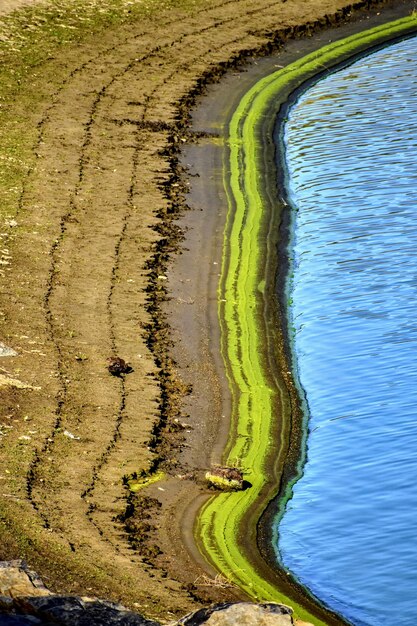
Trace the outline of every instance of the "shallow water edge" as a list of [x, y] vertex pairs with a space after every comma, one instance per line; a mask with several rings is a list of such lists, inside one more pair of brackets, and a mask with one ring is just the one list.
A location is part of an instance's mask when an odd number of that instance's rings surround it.
[[[292, 300], [290, 306], [292, 342], [297, 375], [307, 395], [309, 420], [308, 459], [281, 523], [279, 545], [282, 562], [324, 601], [357, 624], [381, 625], [394, 610], [401, 624], [415, 624], [415, 545], [413, 537], [416, 498], [415, 483], [407, 478], [415, 475], [415, 287], [415, 135], [412, 122], [416, 108], [416, 79], [417, 38], [411, 36], [357, 60], [354, 64], [318, 81], [298, 98], [285, 123], [285, 139], [293, 222], [290, 250], [291, 266], [287, 281]], [[389, 609], [384, 601], [387, 587], [391, 592]]]
[[[293, 382], [288, 374], [286, 342], [282, 327], [282, 310], [273, 305], [279, 245], [272, 235], [285, 207], [285, 199], [277, 197], [275, 186], [276, 175], [272, 137], [275, 117], [280, 106], [299, 85], [320, 73], [324, 62], [327, 71], [375, 45], [381, 45], [416, 28], [413, 20], [406, 24], [388, 25], [322, 49], [297, 63], [260, 81], [241, 102], [231, 123], [228, 158], [231, 165], [231, 177], [226, 176], [225, 183], [229, 201], [229, 213], [224, 242], [220, 303], [223, 354], [234, 400], [232, 415], [232, 432], [227, 449], [227, 461], [232, 462], [237, 455], [252, 468], [249, 480], [254, 487], [243, 494], [223, 494], [209, 501], [203, 508], [198, 520], [197, 534], [202, 536], [204, 553], [217, 568], [239, 584], [252, 597], [285, 601], [295, 606], [294, 597], [303, 596], [303, 591], [283, 572], [276, 572], [257, 558], [256, 537], [242, 532], [243, 528], [255, 529], [266, 502], [273, 502], [261, 519], [259, 536], [261, 554], [271, 563], [270, 522], [272, 509], [276, 514], [276, 484], [280, 483], [280, 497], [286, 492], [297, 471], [304, 434], [300, 406]], [[295, 605], [297, 614], [316, 623], [342, 623], [341, 619], [324, 612], [322, 621]], [[268, 253], [265, 258], [259, 258], [259, 243], [268, 241]], [[255, 413], [263, 415], [262, 428], [257, 431], [252, 417]], [[279, 437], [282, 443], [279, 456], [269, 443]], [[265, 392], [253, 395], [248, 384], [252, 384]], [[305, 594], [302, 603], [314, 607], [314, 602]], [[255, 215], [258, 207], [262, 205], [262, 215]], [[255, 442], [255, 448], [249, 444], [250, 439]], [[258, 293], [258, 300], [250, 297]]]

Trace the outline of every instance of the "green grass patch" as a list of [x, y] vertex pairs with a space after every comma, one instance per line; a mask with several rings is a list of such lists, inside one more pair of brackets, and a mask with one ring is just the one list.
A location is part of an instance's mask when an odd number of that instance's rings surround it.
[[0, 222], [6, 218], [15, 216], [26, 177], [36, 160], [34, 149], [38, 135], [37, 125], [40, 117], [56, 91], [79, 61], [75, 50], [81, 45], [88, 45], [93, 53], [100, 48], [116, 29], [134, 24], [137, 30], [145, 20], [157, 23], [189, 13], [202, 4], [202, 0], [146, 0], [134, 2], [127, 0], [50, 0], [46, 2], [36, 3], [0, 17]]

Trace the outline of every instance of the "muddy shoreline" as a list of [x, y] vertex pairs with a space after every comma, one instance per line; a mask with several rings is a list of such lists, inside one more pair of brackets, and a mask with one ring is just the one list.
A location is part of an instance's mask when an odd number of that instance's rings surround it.
[[[230, 398], [220, 354], [216, 295], [225, 215], [222, 185], [222, 147], [226, 124], [241, 95], [261, 76], [350, 29], [369, 28], [372, 20], [385, 21], [410, 8], [412, 3], [355, 2], [356, 20], [344, 27], [353, 7], [342, 0], [320, 0], [301, 4], [294, 0], [277, 5], [266, 0], [231, 0], [214, 2], [166, 3], [165, 9], [143, 13], [140, 4], [103, 2], [98, 15], [95, 2], [57, 2], [54, 10], [38, 9], [35, 1], [20, 12], [5, 38], [0, 139], [5, 173], [1, 186], [2, 259], [1, 339], [18, 351], [18, 357], [4, 359], [0, 404], [4, 416], [1, 439], [2, 485], [0, 525], [1, 559], [25, 558], [53, 590], [93, 594], [112, 599], [152, 616], [169, 619], [212, 601], [243, 598], [241, 590], [217, 577], [217, 571], [205, 562], [193, 537], [193, 523], [197, 510], [210, 495], [201, 477], [209, 464], [220, 461], [229, 428]], [[106, 359], [116, 352], [131, 364], [134, 371], [122, 379], [110, 376]], [[146, 485], [134, 494], [126, 487], [140, 477]], [[165, 472], [163, 480], [145, 482], [158, 471]], [[259, 551], [253, 542], [254, 559]]]
[[[217, 406], [217, 415], [225, 417], [230, 406], [230, 391], [220, 356], [218, 313], [218, 304], [212, 297], [218, 282], [219, 253], [222, 245], [221, 235], [225, 226], [225, 199], [222, 180], [222, 148], [218, 142], [207, 141], [202, 145], [185, 149], [182, 161], [184, 166], [192, 169], [191, 189], [186, 199], [195, 210], [192, 214], [187, 213], [181, 220], [180, 225], [186, 232], [186, 250], [174, 265], [174, 275], [170, 280], [173, 295], [180, 300], [188, 299], [189, 304], [198, 301], [197, 316], [205, 309], [205, 326], [201, 323], [200, 342], [204, 338], [205, 350], [194, 350], [198, 345], [193, 334], [193, 354], [188, 344], [184, 374], [191, 360], [193, 369], [202, 365], [200, 380], [204, 369], [215, 373], [215, 392], [210, 395], [210, 410]], [[193, 128], [199, 131], [219, 133], [224, 140], [230, 114], [239, 98], [261, 77], [291, 62], [328, 43], [408, 15], [413, 8], [413, 3], [405, 2], [400, 6], [386, 5], [382, 12], [379, 8], [364, 16], [356, 16], [351, 22], [321, 31], [320, 26], [311, 40], [295, 40], [285, 45], [283, 50], [266, 58], [254, 56], [249, 65], [222, 80], [218, 86], [210, 87], [203, 101], [193, 112]], [[288, 451], [288, 461], [280, 480], [279, 494], [267, 506], [259, 522], [258, 531], [258, 550], [270, 565], [276, 564], [276, 557], [271, 546], [271, 521], [276, 515], [279, 508], [279, 501], [296, 472], [303, 436], [301, 427], [297, 426], [294, 430]], [[279, 265], [276, 269], [276, 282], [278, 294], [279, 325], [285, 327], [285, 298], [281, 287], [286, 265], [286, 218], [284, 214], [281, 224], [279, 237], [273, 240], [279, 251]], [[220, 463], [228, 432], [224, 420], [218, 419], [217, 434], [210, 458], [211, 463]], [[279, 572], [277, 582], [291, 594], [295, 594], [309, 604], [310, 596], [295, 580], [289, 580], [288, 572]], [[180, 344], [182, 336], [187, 338], [190, 320], [183, 325], [184, 319], [177, 307], [170, 307], [169, 319]], [[294, 383], [286, 383], [293, 405], [293, 419], [297, 424], [303, 420], [300, 400]], [[202, 400], [197, 390], [186, 403], [187, 411], [201, 410]], [[286, 332], [282, 331], [283, 362], [290, 363], [290, 352]], [[184, 364], [184, 355], [177, 343], [174, 351], [178, 365]], [[322, 616], [331, 623], [344, 623], [340, 618], [325, 611]], [[191, 275], [190, 284], [183, 290], [184, 278], [175, 281], [177, 272], [182, 276]], [[198, 258], [198, 279], [190, 261]], [[206, 288], [204, 292], [204, 303], [201, 307], [201, 280]], [[198, 292], [192, 289], [192, 284], [199, 285]], [[222, 101], [222, 92], [229, 96]], [[207, 388], [203, 396], [207, 402]], [[210, 235], [201, 238], [203, 232]], [[221, 388], [220, 401], [217, 395]], [[218, 187], [213, 192], [213, 184]], [[196, 175], [200, 178], [195, 182]]]

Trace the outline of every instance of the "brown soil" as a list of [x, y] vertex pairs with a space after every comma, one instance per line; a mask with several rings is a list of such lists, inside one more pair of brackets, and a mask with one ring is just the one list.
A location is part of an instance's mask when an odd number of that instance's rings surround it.
[[[31, 149], [22, 183], [17, 186], [7, 214], [2, 214], [2, 279], [0, 339], [19, 354], [1, 360], [0, 403], [1, 512], [0, 517], [0, 558], [26, 557], [53, 589], [94, 594], [117, 600], [153, 616], [167, 618], [184, 613], [208, 601], [241, 597], [239, 591], [220, 584], [193, 546], [191, 520], [208, 491], [199, 479], [211, 462], [220, 462], [221, 442], [225, 431], [228, 400], [216, 343], [216, 312], [206, 304], [215, 298], [222, 216], [209, 213], [204, 225], [195, 211], [181, 225], [194, 228], [194, 236], [204, 241], [204, 254], [177, 264], [174, 278], [169, 263], [184, 235], [175, 221], [183, 211], [187, 185], [182, 166], [199, 158], [192, 145], [215, 144], [213, 127], [190, 131], [187, 113], [202, 88], [256, 50], [266, 53], [278, 47], [283, 39], [313, 32], [317, 27], [348, 18], [347, 0], [284, 1], [258, 0], [188, 1], [138, 20], [125, 19], [72, 43], [56, 47], [47, 58], [33, 64], [30, 101], [12, 86], [6, 106], [15, 113], [17, 128], [29, 128]], [[167, 478], [132, 495], [125, 484], [133, 476], [145, 476], [156, 469], [165, 471]], [[195, 183], [193, 194], [201, 209], [217, 206], [216, 192]], [[106, 369], [110, 356], [122, 356], [134, 371], [116, 378]], [[2, 2], [0, 12], [21, 5], [21, 1]], [[178, 149], [186, 143], [189, 147], [181, 165]], [[172, 299], [168, 311], [166, 302], [168, 282]], [[169, 311], [173, 331], [166, 325]]]
[[6, 14], [28, 5], [33, 4], [37, 0], [2, 0], [0, 7], [0, 14]]

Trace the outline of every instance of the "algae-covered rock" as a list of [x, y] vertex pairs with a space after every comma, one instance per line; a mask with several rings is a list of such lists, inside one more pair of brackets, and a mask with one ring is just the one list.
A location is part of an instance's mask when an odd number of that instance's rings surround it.
[[205, 478], [210, 485], [220, 490], [227, 491], [235, 491], [242, 490], [244, 486], [243, 472], [239, 468], [214, 466], [205, 474]]

